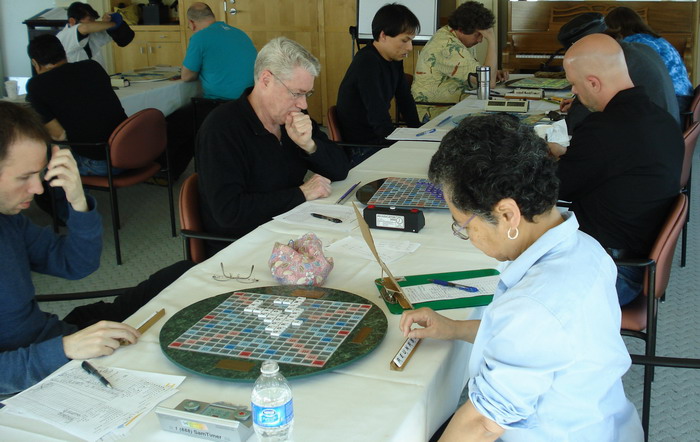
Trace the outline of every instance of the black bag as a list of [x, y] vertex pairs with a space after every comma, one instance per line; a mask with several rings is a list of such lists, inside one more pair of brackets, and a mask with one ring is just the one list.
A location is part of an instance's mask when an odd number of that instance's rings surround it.
[[124, 47], [131, 43], [135, 37], [135, 33], [129, 26], [126, 22], [122, 22], [116, 29], [108, 29], [107, 32], [116, 44], [120, 47]]

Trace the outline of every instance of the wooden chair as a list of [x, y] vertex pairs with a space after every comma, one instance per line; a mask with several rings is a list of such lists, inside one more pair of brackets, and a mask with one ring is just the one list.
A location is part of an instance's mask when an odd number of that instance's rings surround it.
[[198, 174], [194, 173], [185, 179], [181, 188], [179, 198], [181, 233], [183, 240], [183, 248], [185, 259], [189, 259], [195, 263], [199, 263], [207, 259], [204, 240], [213, 240], [233, 242], [235, 238], [205, 233], [201, 222], [198, 183]]
[[[167, 178], [168, 197], [172, 237], [176, 236], [175, 225], [172, 182], [170, 171], [170, 163], [167, 146], [166, 121], [161, 111], [153, 108], [147, 108], [133, 115], [123, 122], [115, 129], [107, 142], [99, 143], [82, 143], [64, 142], [72, 146], [103, 146], [108, 168], [108, 176], [80, 176], [83, 186], [90, 189], [105, 191], [109, 191], [114, 239], [117, 264], [122, 264], [119, 236], [120, 221], [117, 194], [117, 189], [142, 183], [155, 175], [161, 170], [162, 165], [154, 161], [165, 151]], [[121, 174], [112, 175], [112, 167], [126, 169]]]
[[[680, 193], [673, 205], [667, 218], [650, 252], [648, 259], [616, 260], [616, 264], [624, 266], [645, 267], [645, 275], [643, 292], [631, 303], [622, 307], [622, 317], [621, 334], [641, 339], [645, 342], [645, 351], [643, 357], [655, 357], [657, 334], [657, 324], [659, 300], [663, 298], [670, 278], [671, 266], [677, 241], [686, 219], [688, 208], [688, 198], [685, 194]], [[644, 371], [642, 421], [645, 434], [648, 434], [651, 392], [651, 385], [655, 371], [652, 365], [646, 365]]]
[[[695, 148], [697, 144], [700, 133], [700, 121], [695, 121], [684, 133], [684, 137], [685, 151], [680, 180], [681, 192], [685, 193], [688, 197], [688, 205], [690, 205], [691, 191], [691, 176], [692, 164]], [[687, 241], [687, 227], [689, 220], [689, 213], [685, 220], [683, 227], [681, 239], [681, 261], [680, 266], [684, 268], [686, 263]]]

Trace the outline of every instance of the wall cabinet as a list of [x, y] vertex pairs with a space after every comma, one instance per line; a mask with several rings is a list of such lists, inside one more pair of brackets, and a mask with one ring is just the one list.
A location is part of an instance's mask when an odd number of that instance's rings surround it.
[[181, 31], [178, 25], [163, 25], [161, 26], [131, 26], [135, 33], [135, 39], [126, 47], [120, 48], [113, 43], [115, 68], [116, 72], [124, 72], [155, 65], [181, 66], [184, 56], [184, 52], [181, 40]]

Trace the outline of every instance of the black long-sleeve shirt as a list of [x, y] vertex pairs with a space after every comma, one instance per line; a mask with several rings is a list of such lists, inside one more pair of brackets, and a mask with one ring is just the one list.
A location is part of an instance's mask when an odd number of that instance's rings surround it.
[[[30, 79], [27, 84], [27, 99], [42, 118], [43, 123], [47, 123], [55, 119], [59, 122], [65, 131], [68, 140], [76, 142], [106, 142], [116, 127], [127, 118], [120, 101], [112, 88], [109, 76], [95, 60], [85, 60], [73, 63], [66, 63]], [[85, 157], [98, 160], [104, 160], [104, 149], [100, 147], [80, 147], [75, 151]]]
[[391, 100], [396, 96], [396, 103], [400, 113], [410, 127], [420, 127], [416, 106], [404, 74], [402, 61], [386, 61], [372, 44], [368, 44], [356, 54], [340, 85], [336, 107], [343, 141], [348, 142], [370, 144], [387, 144], [391, 143], [384, 138], [395, 129], [390, 114]]
[[634, 257], [646, 257], [680, 189], [680, 173], [684, 155], [684, 144], [676, 122], [670, 114], [651, 102], [642, 89], [636, 87], [618, 92], [601, 112], [593, 112], [575, 130], [568, 150], [558, 161], [558, 175], [560, 179], [559, 199], [570, 201], [582, 230], [596, 239], [605, 247], [627, 250]]
[[[236, 237], [242, 236], [276, 216], [287, 211], [304, 202], [305, 198], [299, 186], [303, 184], [308, 169], [333, 181], [342, 180], [347, 176], [349, 165], [347, 157], [340, 147], [328, 139], [314, 121], [312, 137], [317, 146], [317, 151], [309, 155], [292, 141], [283, 126], [281, 141], [266, 129], [258, 118], [248, 100], [249, 88], [239, 99], [219, 106], [209, 114], [198, 132], [196, 152], [199, 176], [200, 209], [203, 226], [207, 232]], [[209, 254], [221, 248], [226, 244], [208, 244]]]

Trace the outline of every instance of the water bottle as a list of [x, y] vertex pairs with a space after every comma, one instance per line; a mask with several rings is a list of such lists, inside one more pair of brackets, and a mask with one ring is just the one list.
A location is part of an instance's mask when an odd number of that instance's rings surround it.
[[251, 397], [251, 407], [253, 418], [253, 427], [261, 442], [285, 441], [289, 440], [292, 432], [294, 416], [291, 390], [286, 380], [279, 370], [277, 362], [273, 361], [265, 361], [262, 365], [260, 375], [255, 383]]
[[477, 98], [480, 100], [485, 100], [489, 99], [490, 93], [490, 66], [480, 66], [476, 68], [477, 84]]

